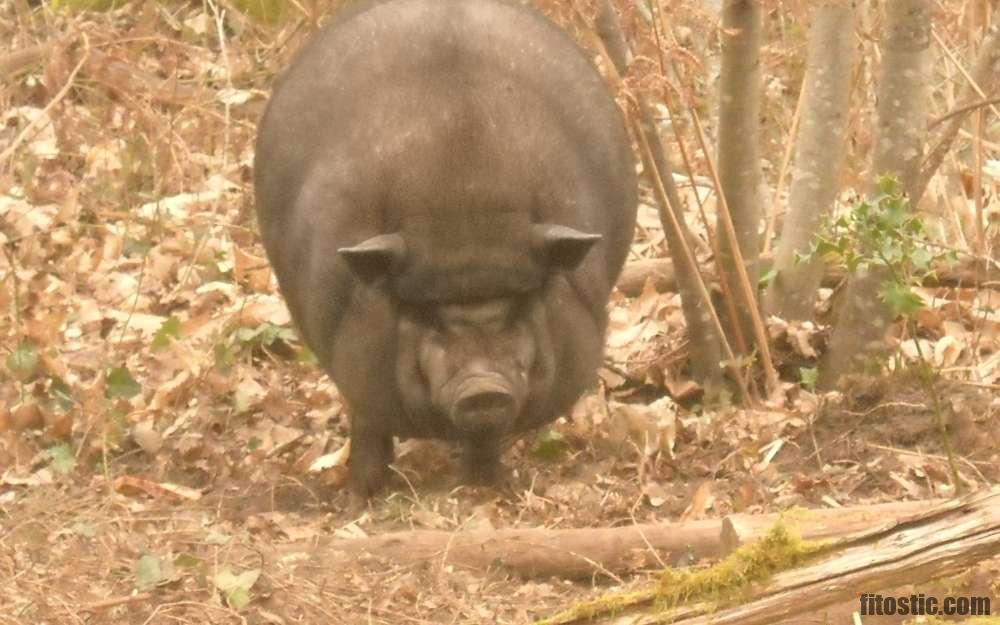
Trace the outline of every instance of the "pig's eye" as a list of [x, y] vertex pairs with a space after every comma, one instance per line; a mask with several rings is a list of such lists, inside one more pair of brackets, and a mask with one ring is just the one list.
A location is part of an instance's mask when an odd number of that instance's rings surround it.
[[504, 323], [506, 328], [509, 329], [514, 328], [520, 324], [524, 318], [523, 311], [517, 309], [513, 309], [505, 317]]
[[440, 330], [443, 326], [440, 317], [432, 311], [425, 311], [420, 317], [420, 323], [426, 327], [435, 330]]
[[512, 300], [510, 308], [506, 311], [505, 320], [507, 326], [512, 327], [524, 321], [529, 315], [531, 303], [530, 298], [525, 297]]
[[443, 331], [447, 325], [445, 318], [441, 310], [435, 307], [429, 307], [425, 313], [425, 323], [432, 328], [439, 331]]

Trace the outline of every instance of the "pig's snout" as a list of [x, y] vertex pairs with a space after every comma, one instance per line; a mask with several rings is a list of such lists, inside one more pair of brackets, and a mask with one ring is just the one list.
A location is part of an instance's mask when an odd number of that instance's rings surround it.
[[510, 387], [499, 380], [475, 378], [460, 385], [450, 410], [452, 422], [460, 429], [469, 431], [489, 429], [504, 429], [514, 422], [518, 410], [516, 398]]

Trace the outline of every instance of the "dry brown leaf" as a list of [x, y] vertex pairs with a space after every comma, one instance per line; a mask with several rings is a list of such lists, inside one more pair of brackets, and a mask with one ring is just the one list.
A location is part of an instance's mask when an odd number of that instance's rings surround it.
[[124, 475], [114, 479], [113, 486], [115, 491], [125, 495], [145, 494], [157, 499], [182, 500], [198, 501], [203, 494], [198, 490], [166, 482], [157, 482], [134, 476]]
[[712, 490], [713, 485], [711, 481], [703, 481], [695, 490], [689, 503], [681, 515], [679, 520], [683, 522], [705, 518], [707, 512], [714, 506], [715, 496]]

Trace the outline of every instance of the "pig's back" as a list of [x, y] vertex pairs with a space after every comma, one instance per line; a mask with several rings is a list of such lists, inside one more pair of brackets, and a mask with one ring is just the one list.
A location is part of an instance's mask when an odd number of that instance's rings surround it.
[[[573, 277], [590, 305], [602, 308], [623, 264], [635, 225], [635, 173], [629, 144], [618, 110], [595, 69], [567, 35], [529, 9], [497, 0], [384, 0], [360, 3], [327, 25], [305, 48], [280, 81], [260, 127], [255, 170], [258, 212], [265, 243], [292, 311], [302, 327], [315, 288], [347, 289], [353, 281], [334, 252], [381, 233], [402, 232], [417, 264], [430, 276], [462, 275], [456, 283], [472, 289], [493, 277], [492, 288], [516, 287], [538, 269], [527, 248], [531, 223], [552, 222], [604, 236]], [[339, 313], [330, 309], [314, 323], [327, 323]]]

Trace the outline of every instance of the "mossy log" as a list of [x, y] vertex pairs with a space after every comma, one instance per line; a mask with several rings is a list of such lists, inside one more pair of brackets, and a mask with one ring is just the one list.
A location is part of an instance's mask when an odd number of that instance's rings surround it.
[[[809, 564], [775, 572], [765, 579], [749, 578], [723, 592], [713, 586], [711, 595], [699, 596], [696, 588], [686, 591], [684, 605], [662, 601], [661, 596], [671, 593], [670, 580], [679, 576], [663, 577], [656, 589], [646, 592], [642, 606], [633, 600], [627, 607], [615, 603], [613, 595], [607, 595], [588, 605], [572, 607], [564, 613], [542, 621], [546, 625], [565, 625], [582, 622], [610, 625], [655, 625], [668, 623], [686, 625], [771, 625], [783, 622], [803, 622], [803, 618], [815, 619], [826, 607], [857, 600], [863, 593], [906, 585], [920, 584], [970, 571], [979, 564], [1000, 555], [1000, 491], [976, 494], [931, 508], [920, 513], [882, 522], [868, 529], [824, 544], [819, 548], [814, 544], [807, 546]], [[594, 606], [615, 606], [602, 617], [590, 609]], [[641, 595], [632, 591], [625, 596], [630, 600]]]

